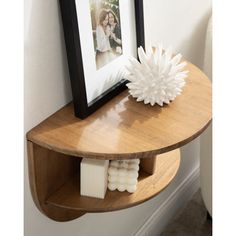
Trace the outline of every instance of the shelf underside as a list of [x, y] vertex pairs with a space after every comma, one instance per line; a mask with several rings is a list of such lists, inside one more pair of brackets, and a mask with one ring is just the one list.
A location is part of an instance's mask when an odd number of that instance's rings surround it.
[[106, 194], [105, 199], [101, 199], [86, 197], [80, 195], [80, 182], [79, 175], [77, 174], [65, 183], [60, 189], [55, 192], [46, 200], [46, 204], [64, 209], [71, 210], [87, 212], [101, 212], [112, 211], [130, 207], [134, 206], [148, 200], [156, 195], [166, 187], [167, 187], [176, 174], [180, 164], [180, 153], [179, 149], [163, 154], [160, 154], [157, 159], [156, 165], [156, 172], [152, 175], [150, 175], [141, 170], [140, 170], [137, 189], [135, 193], [131, 194], [127, 192], [111, 191], [107, 190]]

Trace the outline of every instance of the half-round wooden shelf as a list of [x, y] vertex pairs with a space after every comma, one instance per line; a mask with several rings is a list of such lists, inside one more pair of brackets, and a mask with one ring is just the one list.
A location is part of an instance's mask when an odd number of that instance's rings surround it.
[[72, 103], [65, 107], [47, 119], [27, 134], [27, 139], [43, 147], [69, 155], [91, 158], [106, 159], [119, 159], [142, 158], [151, 157], [180, 147], [197, 137], [207, 127], [211, 120], [211, 83], [204, 73], [200, 71], [197, 67], [189, 63], [187, 69], [190, 72], [181, 96], [177, 97], [172, 103], [163, 107], [146, 105], [137, 102], [125, 91], [110, 101], [93, 114], [84, 120], [80, 120], [74, 116]]
[[180, 151], [181, 150], [177, 149], [170, 152], [159, 155], [156, 162], [156, 171], [153, 175], [149, 175], [141, 170], [139, 174], [137, 189], [133, 194], [126, 192], [110, 191], [108, 190], [106, 194], [105, 199], [102, 199], [80, 196], [79, 177], [80, 176], [76, 175], [72, 178], [72, 181], [69, 181], [64, 185], [50, 197], [48, 198], [46, 202], [51, 205], [62, 208], [62, 209], [75, 210], [87, 212], [99, 212], [112, 211], [121, 209], [131, 207], [146, 201], [155, 196], [165, 188], [167, 187], [176, 174], [180, 164]]
[[[207, 77], [196, 67], [189, 63], [187, 68], [189, 73], [182, 95], [178, 97], [170, 104], [163, 107], [146, 105], [137, 102], [125, 91], [110, 101], [83, 121], [74, 116], [72, 104], [67, 105], [27, 133], [28, 147], [28, 156], [30, 187], [34, 202], [40, 211], [52, 219], [59, 221], [66, 221], [74, 219], [88, 212], [96, 212], [111, 211], [130, 207], [143, 202], [155, 196], [169, 184], [174, 177], [179, 167], [180, 157], [178, 148], [189, 142], [201, 134], [211, 121], [211, 84]], [[137, 190], [133, 194], [108, 191], [104, 200], [95, 199], [81, 196], [79, 190], [79, 167], [81, 158], [112, 159], [124, 159], [141, 158], [141, 170]]]

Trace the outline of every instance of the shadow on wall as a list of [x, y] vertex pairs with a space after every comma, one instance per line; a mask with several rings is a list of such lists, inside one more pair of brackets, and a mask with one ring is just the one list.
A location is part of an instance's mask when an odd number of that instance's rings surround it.
[[211, 16], [212, 12], [210, 9], [198, 23], [192, 32], [192, 35], [186, 39], [182, 41], [182, 43], [178, 46], [178, 50], [181, 49], [181, 53], [183, 54], [186, 59], [190, 60], [191, 57], [191, 62], [196, 65], [201, 69], [203, 68], [204, 59], [205, 43], [206, 34], [208, 21]]

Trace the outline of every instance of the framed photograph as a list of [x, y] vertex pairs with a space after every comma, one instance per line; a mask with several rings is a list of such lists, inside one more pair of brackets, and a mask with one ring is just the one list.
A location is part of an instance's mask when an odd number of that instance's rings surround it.
[[141, 46], [145, 47], [144, 36], [143, 0], [60, 0], [60, 4], [64, 33], [70, 77], [72, 90], [75, 116], [84, 119], [104, 104], [126, 88], [125, 72], [127, 73], [125, 66], [128, 62], [130, 56], [137, 58], [137, 47]]

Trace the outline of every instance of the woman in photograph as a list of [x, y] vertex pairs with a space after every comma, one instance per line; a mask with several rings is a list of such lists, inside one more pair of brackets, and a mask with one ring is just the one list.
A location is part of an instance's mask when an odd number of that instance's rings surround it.
[[110, 27], [111, 32], [110, 35], [109, 39], [110, 41], [110, 45], [113, 50], [117, 53], [122, 53], [121, 44], [122, 46], [121, 35], [121, 30], [118, 19], [114, 12], [110, 9], [108, 12], [109, 22], [108, 20]]
[[111, 50], [111, 48], [109, 38], [111, 34], [110, 27], [108, 23], [109, 22], [109, 18], [108, 11], [104, 9], [103, 8], [100, 12], [98, 20], [98, 24], [96, 30], [97, 49], [98, 53], [101, 52], [105, 52]]

